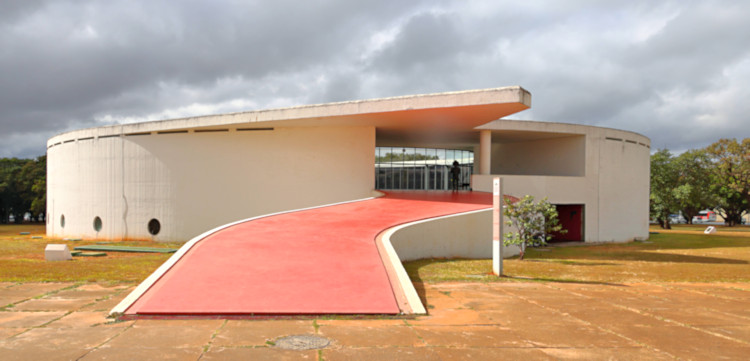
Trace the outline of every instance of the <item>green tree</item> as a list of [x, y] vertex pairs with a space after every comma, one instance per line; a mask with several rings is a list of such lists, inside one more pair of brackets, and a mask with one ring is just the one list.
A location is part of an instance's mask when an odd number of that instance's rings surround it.
[[32, 187], [32, 191], [35, 197], [32, 201], [31, 206], [31, 213], [36, 216], [40, 214], [46, 214], [46, 175], [44, 178], [35, 180], [35, 181]]
[[657, 220], [663, 229], [672, 229], [669, 220], [669, 215], [673, 213], [680, 208], [677, 195], [675, 191], [679, 185], [679, 175], [674, 158], [670, 152], [666, 149], [661, 149], [651, 155], [650, 192], [650, 210], [651, 216]]
[[21, 175], [23, 192], [24, 204], [33, 217], [37, 217], [41, 213], [46, 213], [46, 155], [38, 158], [25, 164], [21, 171]]
[[35, 160], [29, 159], [5, 158], [0, 159], [0, 222], [4, 223], [8, 221], [10, 215], [13, 215], [15, 222], [20, 223], [23, 219], [23, 215], [27, 212], [31, 212], [34, 217], [46, 210], [46, 156], [41, 156]]
[[19, 175], [23, 166], [28, 161], [15, 158], [4, 158], [0, 160], [0, 222], [5, 223], [8, 221], [10, 215], [13, 215], [16, 222], [20, 222], [24, 213], [20, 210], [23, 209], [21, 193], [21, 186], [19, 180]]
[[546, 197], [536, 203], [533, 196], [527, 195], [515, 203], [506, 201], [506, 205], [504, 208], [504, 215], [508, 218], [507, 225], [515, 228], [516, 232], [509, 232], [504, 235], [504, 245], [509, 245], [514, 244], [519, 245], [521, 250], [519, 259], [523, 260], [527, 245], [540, 244], [545, 244], [551, 237], [550, 233], [555, 232], [567, 233], [567, 230], [562, 230], [562, 226], [559, 224], [558, 215], [556, 207], [548, 202]]
[[718, 204], [717, 211], [725, 220], [726, 225], [731, 226], [741, 223], [742, 212], [750, 210], [750, 138], [745, 138], [741, 143], [734, 139], [721, 139], [706, 149], [714, 164], [712, 175], [712, 191], [718, 198]]
[[414, 161], [419, 160], [436, 160], [440, 158], [436, 155], [428, 155], [417, 153], [397, 153], [389, 152], [382, 156], [377, 156], [375, 161], [379, 163], [386, 162]]
[[713, 166], [711, 160], [706, 151], [701, 149], [687, 151], [681, 154], [674, 159], [674, 165], [678, 175], [677, 181], [678, 185], [673, 192], [676, 199], [678, 209], [686, 219], [690, 225], [694, 216], [698, 215], [701, 210], [708, 208], [713, 208], [716, 204], [716, 198], [711, 191], [711, 174]]

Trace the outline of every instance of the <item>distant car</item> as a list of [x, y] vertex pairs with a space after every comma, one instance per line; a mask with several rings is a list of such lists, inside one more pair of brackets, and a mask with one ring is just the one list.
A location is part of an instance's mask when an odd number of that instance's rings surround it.
[[686, 219], [680, 214], [671, 214], [670, 216], [669, 214], [669, 219], [670, 223], [674, 224], [678, 224], [687, 223]]
[[714, 211], [708, 210], [704, 210], [699, 212], [699, 214], [693, 217], [693, 223], [699, 223], [716, 222], [716, 214]]

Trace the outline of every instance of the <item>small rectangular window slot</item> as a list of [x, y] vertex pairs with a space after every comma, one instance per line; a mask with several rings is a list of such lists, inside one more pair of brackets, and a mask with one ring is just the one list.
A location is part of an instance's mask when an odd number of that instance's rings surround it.
[[91, 140], [95, 137], [85, 137], [83, 138], [79, 138], [78, 141]]
[[120, 134], [115, 134], [113, 135], [109, 135], [99, 136], [98, 139], [109, 138], [120, 137]]
[[228, 129], [197, 129], [193, 132], [198, 133], [202, 133], [219, 132], [227, 132], [230, 130]]
[[625, 142], [634, 144], [638, 144], [637, 143], [636, 141], [629, 140], [625, 140]]
[[53, 144], [51, 145], [50, 145], [46, 148], [49, 149], [57, 145], [58, 144]]
[[76, 140], [74, 139], [70, 139], [72, 140], [67, 140], [63, 141], [63, 144], [68, 143], [74, 142]]
[[620, 138], [606, 137], [605, 139], [607, 140], [620, 141], [620, 142], [624, 140]]
[[172, 131], [160, 131], [156, 133], [158, 134], [177, 134], [188, 133], [188, 131], [186, 130], [176, 130]]
[[152, 133], [148, 132], [141, 132], [137, 133], [130, 133], [124, 135], [126, 136], [140, 136], [149, 135]]
[[237, 128], [237, 131], [272, 131], [275, 129], [273, 128]]

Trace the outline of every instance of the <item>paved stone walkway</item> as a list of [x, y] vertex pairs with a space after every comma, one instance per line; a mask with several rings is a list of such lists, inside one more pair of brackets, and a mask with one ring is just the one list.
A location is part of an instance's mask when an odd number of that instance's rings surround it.
[[[145, 320], [113, 322], [105, 318], [107, 311], [129, 292], [133, 286], [108, 287], [95, 284], [76, 285], [59, 283], [33, 284], [0, 283], [0, 305], [10, 305], [0, 309], [0, 360], [219, 360], [497, 360], [611, 360], [750, 360], [750, 284], [639, 284], [617, 285], [553, 283], [450, 283], [419, 287], [428, 304], [429, 316], [405, 319], [349, 319], [325, 318], [254, 320], [211, 319], [207, 320]], [[275, 339], [289, 335], [316, 335], [330, 339], [330, 344], [322, 350], [282, 350], [275, 346]]]

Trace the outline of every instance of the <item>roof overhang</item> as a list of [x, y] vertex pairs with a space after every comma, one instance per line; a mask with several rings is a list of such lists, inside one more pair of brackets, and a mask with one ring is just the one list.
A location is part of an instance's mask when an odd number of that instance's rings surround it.
[[324, 126], [373, 126], [380, 130], [411, 131], [425, 130], [434, 131], [469, 131], [480, 125], [518, 112], [529, 108], [531, 104], [531, 94], [520, 86], [418, 95], [323, 104], [205, 116], [100, 127], [70, 132], [52, 138], [49, 142], [59, 141], [58, 137], [67, 138], [74, 137], [184, 130], [240, 127], [247, 128]]

